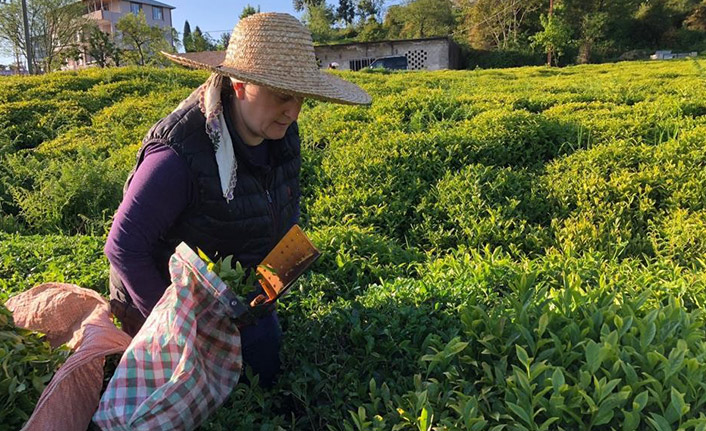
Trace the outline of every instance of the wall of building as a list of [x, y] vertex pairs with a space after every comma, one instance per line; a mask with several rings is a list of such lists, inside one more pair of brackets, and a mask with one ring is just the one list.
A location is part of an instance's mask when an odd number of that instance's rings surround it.
[[458, 58], [454, 54], [453, 44], [448, 39], [433, 39], [431, 40], [407, 41], [390, 41], [371, 43], [317, 46], [315, 47], [316, 55], [320, 62], [320, 67], [327, 68], [332, 62], [336, 62], [342, 70], [359, 69], [361, 65], [364, 67], [377, 58], [386, 56], [403, 55], [407, 56], [409, 69], [416, 70], [428, 70], [451, 69], [458, 67]]
[[[153, 12], [152, 10], [153, 6], [146, 4], [142, 4], [142, 10], [145, 15], [148, 25], [152, 26], [167, 27], [172, 27], [171, 13], [171, 9], [164, 7], [162, 8], [163, 14], [163, 20], [153, 20]], [[124, 14], [131, 13], [131, 1], [120, 1], [118, 5], [119, 12], [124, 15]], [[139, 4], [139, 1], [134, 2]]]
[[[99, 4], [98, 9], [85, 15], [89, 18], [95, 20], [102, 31], [109, 33], [114, 33], [116, 24], [122, 17], [132, 12], [131, 11], [130, 1], [120, 0], [103, 0], [102, 9]], [[162, 20], [153, 20], [153, 6], [146, 4], [142, 4], [142, 10], [145, 15], [148, 25], [153, 26], [158, 26], [167, 29], [172, 27], [171, 9], [166, 7], [162, 7]], [[67, 65], [63, 69], [70, 70], [74, 70], [86, 67], [91, 65], [92, 60], [88, 57], [88, 65], [83, 58], [77, 62], [72, 59], [67, 59]], [[164, 35], [170, 43], [172, 43], [171, 32]], [[134, 2], [139, 4], [139, 1]]]

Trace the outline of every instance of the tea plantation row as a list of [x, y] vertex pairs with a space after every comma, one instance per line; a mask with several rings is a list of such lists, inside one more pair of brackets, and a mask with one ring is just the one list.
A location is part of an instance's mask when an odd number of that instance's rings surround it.
[[[283, 376], [272, 391], [241, 385], [203, 429], [482, 430], [706, 430], [706, 239], [706, 75], [703, 62], [693, 60], [657, 63], [626, 63], [558, 69], [536, 68], [384, 74], [345, 74], [374, 95], [372, 107], [339, 106], [307, 101], [300, 118], [304, 162], [302, 224], [324, 255], [294, 293], [281, 303], [280, 314], [285, 334]], [[0, 89], [0, 301], [44, 281], [68, 281], [106, 293], [107, 266], [101, 247], [143, 133], [208, 77], [203, 73], [176, 69], [122, 68], [2, 80]], [[1, 416], [19, 418], [20, 403], [4, 402], [0, 393]], [[12, 370], [19, 382], [24, 370]]]

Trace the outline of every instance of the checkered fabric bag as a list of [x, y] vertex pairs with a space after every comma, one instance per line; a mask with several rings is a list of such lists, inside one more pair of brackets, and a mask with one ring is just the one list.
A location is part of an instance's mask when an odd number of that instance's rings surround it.
[[241, 342], [237, 326], [227, 315], [226, 305], [218, 299], [229, 289], [186, 244], [181, 243], [170, 260], [170, 272], [172, 282], [126, 350], [101, 400], [93, 421], [103, 430], [189, 430], [198, 427], [228, 396], [238, 381], [242, 367]]

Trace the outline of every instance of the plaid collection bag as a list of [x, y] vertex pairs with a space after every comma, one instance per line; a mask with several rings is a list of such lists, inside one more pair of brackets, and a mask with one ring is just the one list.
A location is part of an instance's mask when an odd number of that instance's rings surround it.
[[101, 400], [93, 421], [103, 430], [187, 430], [196, 428], [219, 406], [223, 403], [238, 381], [242, 367], [240, 335], [236, 325], [229, 316], [230, 290], [185, 243], [180, 243], [170, 261], [171, 284], [128, 347]]

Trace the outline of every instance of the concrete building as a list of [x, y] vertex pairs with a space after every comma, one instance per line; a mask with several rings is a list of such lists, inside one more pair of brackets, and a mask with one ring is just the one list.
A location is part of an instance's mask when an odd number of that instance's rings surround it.
[[419, 39], [393, 40], [370, 42], [359, 42], [330, 45], [321, 45], [315, 46], [315, 52], [321, 68], [327, 68], [330, 64], [336, 62], [340, 70], [359, 70], [368, 66], [377, 58], [389, 56], [402, 55], [407, 57], [409, 70], [427, 70], [456, 69], [460, 68], [460, 49], [449, 37], [435, 37]]
[[[172, 26], [172, 20], [171, 11], [176, 8], [170, 5], [154, 0], [82, 0], [86, 8], [86, 14], [85, 16], [95, 21], [101, 31], [110, 34], [117, 32], [115, 26], [119, 19], [130, 13], [137, 14], [141, 11], [145, 15], [148, 25], [153, 26], [157, 26], [165, 29], [165, 36], [171, 42], [171, 32], [167, 32]], [[69, 59], [66, 69], [77, 69], [89, 66], [93, 63], [91, 58], [81, 58], [77, 63]]]

